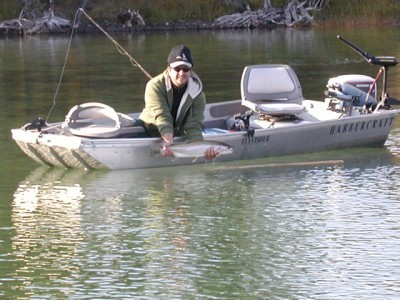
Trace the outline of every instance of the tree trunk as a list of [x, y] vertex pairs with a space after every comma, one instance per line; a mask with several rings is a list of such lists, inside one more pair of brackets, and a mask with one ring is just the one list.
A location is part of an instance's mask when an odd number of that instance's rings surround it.
[[45, 2], [43, 12], [44, 10], [44, 15], [50, 17], [54, 17], [53, 2], [53, 0], [46, 0]]
[[268, 9], [272, 8], [271, 0], [264, 0], [264, 4], [262, 9], [264, 10], [268, 10]]

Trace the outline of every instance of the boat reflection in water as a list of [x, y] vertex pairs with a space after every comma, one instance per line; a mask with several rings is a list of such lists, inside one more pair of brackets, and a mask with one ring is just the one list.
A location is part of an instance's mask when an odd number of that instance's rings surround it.
[[[12, 220], [15, 230], [15, 234], [12, 239], [12, 255], [16, 261], [11, 277], [17, 281], [24, 281], [18, 289], [23, 295], [37, 295], [40, 288], [50, 277], [60, 281], [66, 274], [70, 274], [70, 262], [75, 259], [77, 255], [75, 251], [78, 245], [84, 240], [85, 236], [82, 226], [82, 200], [85, 196], [81, 186], [65, 176], [65, 170], [50, 170], [42, 167], [37, 169], [20, 184], [15, 192], [12, 210]], [[64, 295], [60, 289], [59, 296]]]
[[[337, 293], [337, 286], [342, 286], [339, 295], [347, 294], [349, 285], [340, 285], [343, 279], [335, 270], [350, 265], [344, 270], [358, 274], [372, 274], [361, 278], [361, 287], [383, 283], [386, 272], [380, 277], [381, 268], [393, 268], [393, 264], [375, 248], [369, 248], [376, 238], [382, 239], [389, 250], [396, 243], [397, 231], [391, 229], [392, 204], [398, 196], [397, 187], [398, 169], [395, 165], [399, 157], [399, 130], [394, 130], [389, 137], [387, 146], [376, 149], [363, 148], [276, 159], [269, 159], [142, 170], [96, 171], [85, 173], [79, 170], [39, 167], [20, 183], [14, 194], [12, 220], [15, 232], [11, 242], [10, 257], [14, 258], [11, 277], [21, 294], [47, 298], [89, 297], [96, 298], [100, 294], [111, 298], [117, 294], [123, 298], [141, 295], [157, 298], [182, 298], [203, 288], [202, 281], [216, 298], [227, 290], [236, 291], [239, 273], [250, 279], [249, 284], [239, 280], [242, 289], [251, 289], [253, 280], [258, 284], [257, 277], [263, 278], [259, 285], [273, 291], [278, 278], [282, 284], [281, 298], [298, 298], [298, 291], [315, 291], [315, 282], [330, 295]], [[344, 162], [339, 164], [293, 165], [300, 161], [327, 161], [341, 158]], [[348, 231], [357, 233], [351, 236], [351, 243], [346, 240]], [[346, 222], [350, 217], [358, 216], [358, 222]], [[299, 277], [306, 278], [306, 282], [299, 286]], [[389, 229], [393, 238], [383, 238]], [[372, 214], [374, 231], [369, 228]], [[355, 192], [359, 197], [354, 201]], [[396, 284], [386, 281], [389, 286]]]
[[[202, 166], [198, 168], [180, 168], [119, 171], [100, 171], [85, 173], [79, 170], [40, 167], [21, 182], [15, 192], [12, 210], [12, 220], [16, 233], [12, 240], [12, 252], [16, 259], [18, 267], [12, 273], [13, 280], [23, 280], [24, 284], [20, 289], [27, 293], [31, 291], [37, 295], [48, 295], [64, 297], [68, 291], [79, 291], [88, 296], [87, 281], [92, 281], [90, 290], [96, 295], [97, 290], [114, 288], [123, 282], [133, 291], [144, 286], [151, 290], [156, 290], [162, 288], [153, 286], [167, 280], [176, 283], [169, 286], [175, 292], [186, 287], [182, 281], [186, 260], [180, 259], [187, 250], [193, 227], [192, 209], [206, 210], [210, 208], [209, 201], [216, 198], [216, 192], [209, 183], [215, 182], [216, 178], [207, 179], [208, 174]], [[249, 194], [247, 183], [242, 183], [225, 192], [228, 197], [236, 193]], [[46, 283], [51, 277], [53, 292], [46, 291]], [[145, 282], [150, 278], [160, 278], [161, 282]], [[206, 223], [213, 219], [204, 214], [204, 219]], [[168, 271], [160, 275], [160, 268]]]

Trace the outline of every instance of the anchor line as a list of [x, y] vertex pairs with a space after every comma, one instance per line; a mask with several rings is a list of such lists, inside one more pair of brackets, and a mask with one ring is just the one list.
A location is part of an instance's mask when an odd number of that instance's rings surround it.
[[47, 114], [46, 120], [48, 120], [50, 116], [56, 105], [56, 101], [65, 71], [68, 59], [76, 24], [80, 12], [82, 12], [88, 19], [91, 22], [104, 34], [105, 34], [107, 38], [111, 40], [111, 41], [116, 47], [118, 52], [123, 55], [127, 56], [131, 63], [134, 67], [138, 67], [150, 80], [152, 77], [141, 65], [138, 61], [133, 58], [118, 42], [113, 38], [96, 22], [85, 12], [83, 8], [79, 8], [75, 14], [73, 24], [72, 24], [70, 37], [62, 69], [53, 100], [52, 106], [49, 111], [48, 116]]

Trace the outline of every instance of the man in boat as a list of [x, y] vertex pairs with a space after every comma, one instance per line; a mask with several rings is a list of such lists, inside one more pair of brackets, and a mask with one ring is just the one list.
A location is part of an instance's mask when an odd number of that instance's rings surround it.
[[[202, 131], [206, 101], [201, 80], [192, 70], [193, 62], [190, 49], [184, 45], [180, 45], [173, 48], [170, 53], [167, 60], [168, 65], [165, 71], [152, 79], [147, 84], [145, 90], [145, 107], [139, 117], [144, 123], [148, 136], [159, 136], [164, 140], [163, 155], [168, 156], [173, 154], [167, 147], [173, 143], [174, 136], [184, 136], [190, 141], [203, 140]], [[205, 153], [205, 159], [211, 159], [215, 158], [219, 154], [212, 148], [208, 148]]]

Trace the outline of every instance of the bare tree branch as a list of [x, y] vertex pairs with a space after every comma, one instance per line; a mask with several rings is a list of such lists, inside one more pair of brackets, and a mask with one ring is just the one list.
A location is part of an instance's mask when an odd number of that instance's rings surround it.
[[54, 15], [53, 4], [54, 6], [54, 0], [24, 0], [22, 9], [17, 19], [8, 20], [0, 23], [0, 31], [7, 33], [16, 33], [21, 35], [48, 32], [48, 33], [63, 32], [69, 30], [71, 26], [71, 22], [68, 20]]
[[221, 16], [214, 21], [212, 25], [213, 28], [255, 28], [271, 24], [284, 25], [288, 27], [292, 27], [296, 24], [307, 25], [313, 21], [313, 16], [309, 13], [321, 9], [327, 4], [329, 0], [306, 0], [302, 2], [295, 0], [290, 1], [285, 8], [276, 8], [272, 7], [271, 0], [264, 0], [264, 4], [262, 8], [256, 11], [246, 11], [242, 13], [237, 13], [230, 15]]

